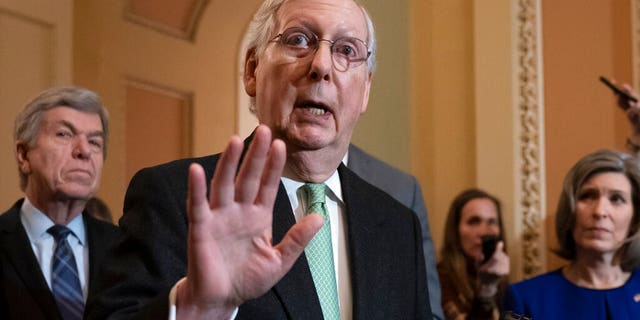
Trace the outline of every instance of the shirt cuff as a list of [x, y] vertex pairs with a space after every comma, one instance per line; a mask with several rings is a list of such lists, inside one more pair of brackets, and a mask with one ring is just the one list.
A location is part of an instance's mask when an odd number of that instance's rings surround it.
[[[173, 286], [169, 294], [169, 320], [176, 320], [177, 318], [177, 311], [176, 307], [177, 297], [177, 289], [186, 279], [186, 277], [183, 277]], [[238, 314], [239, 308], [240, 307], [236, 307], [236, 308], [231, 316], [229, 320], [234, 320]]]
[[186, 280], [186, 277], [183, 277], [173, 286], [169, 294], [169, 320], [176, 320], [176, 307], [177, 293], [177, 289], [180, 284]]

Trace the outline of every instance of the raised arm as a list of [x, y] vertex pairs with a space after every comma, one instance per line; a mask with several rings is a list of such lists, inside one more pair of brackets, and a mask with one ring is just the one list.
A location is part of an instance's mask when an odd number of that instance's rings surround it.
[[286, 156], [284, 143], [279, 140], [271, 141], [271, 132], [267, 127], [261, 126], [256, 129], [254, 138], [236, 177], [237, 168], [242, 151], [242, 142], [236, 136], [231, 139], [217, 167], [211, 185], [210, 197], [206, 198], [206, 178], [201, 165], [193, 164], [189, 169], [189, 188], [187, 206], [189, 219], [188, 242], [188, 264], [186, 280], [177, 288], [177, 319], [219, 319], [228, 318], [236, 307], [245, 301], [262, 295], [286, 274], [305, 247], [322, 225], [322, 217], [316, 214], [308, 215], [293, 226], [280, 243], [274, 246], [272, 242], [272, 212]]
[[[632, 132], [630, 137], [628, 137], [627, 146], [631, 152], [636, 153], [640, 152], [640, 102], [634, 102], [624, 97], [619, 95], [618, 98], [618, 106], [624, 110], [630, 123]], [[633, 90], [629, 84], [625, 84], [622, 86], [622, 90], [632, 96], [637, 98], [638, 96]]]

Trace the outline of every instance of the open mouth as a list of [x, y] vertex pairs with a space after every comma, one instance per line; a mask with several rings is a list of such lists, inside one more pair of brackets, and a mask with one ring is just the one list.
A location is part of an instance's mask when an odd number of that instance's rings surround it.
[[303, 101], [296, 103], [295, 107], [298, 108], [302, 108], [306, 109], [313, 115], [323, 115], [327, 113], [327, 112], [331, 112], [329, 108], [325, 104], [311, 101]]

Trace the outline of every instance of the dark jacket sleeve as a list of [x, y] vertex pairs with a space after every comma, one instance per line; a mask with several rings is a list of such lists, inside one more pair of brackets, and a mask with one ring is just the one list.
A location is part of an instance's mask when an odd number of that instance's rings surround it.
[[[188, 167], [193, 160], [181, 160], [158, 167], [143, 169], [132, 178], [125, 197], [124, 212], [120, 224], [122, 235], [116, 243], [113, 252], [107, 258], [96, 283], [97, 289], [100, 293], [88, 303], [86, 319], [166, 319], [168, 315], [168, 294], [172, 286], [186, 274], [187, 258], [186, 249], [187, 229], [186, 202]], [[211, 176], [212, 163], [204, 163], [209, 180]], [[195, 159], [202, 164], [207, 161]]]

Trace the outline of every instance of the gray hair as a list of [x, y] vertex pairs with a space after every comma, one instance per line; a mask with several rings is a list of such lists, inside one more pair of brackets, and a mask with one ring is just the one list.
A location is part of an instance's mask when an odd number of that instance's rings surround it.
[[[275, 17], [282, 4], [287, 0], [265, 0], [254, 15], [249, 25], [245, 36], [248, 44], [247, 51], [253, 51], [253, 57], [259, 57], [264, 51], [268, 43], [275, 35], [277, 22]], [[376, 66], [376, 57], [377, 45], [374, 26], [372, 21], [366, 9], [358, 1], [354, 0], [362, 10], [367, 24], [368, 34], [366, 41], [368, 49], [371, 53], [366, 62], [369, 72], [374, 73]], [[255, 114], [255, 100], [252, 96], [250, 110]]]
[[[106, 158], [109, 129], [108, 124], [108, 113], [97, 94], [85, 88], [70, 86], [64, 87], [56, 87], [45, 90], [27, 104], [23, 110], [18, 114], [15, 120], [14, 131], [14, 145], [25, 145], [31, 148], [35, 143], [39, 133], [44, 113], [53, 108], [63, 106], [71, 108], [82, 112], [99, 114], [101, 121], [104, 135], [103, 154], [103, 158]], [[20, 181], [20, 187], [24, 192], [27, 182], [27, 176], [19, 169]]]
[[576, 223], [575, 211], [578, 194], [582, 186], [595, 175], [602, 173], [621, 173], [627, 177], [632, 187], [631, 193], [633, 208], [633, 214], [626, 242], [620, 250], [622, 268], [628, 271], [640, 265], [640, 258], [635, 250], [640, 248], [640, 237], [638, 233], [640, 225], [640, 162], [630, 155], [622, 152], [607, 150], [601, 150], [589, 154], [580, 159], [570, 170], [565, 178], [556, 213], [556, 234], [559, 244], [559, 248], [553, 251], [559, 256], [566, 259], [573, 260], [576, 256], [576, 244], [572, 234]]

